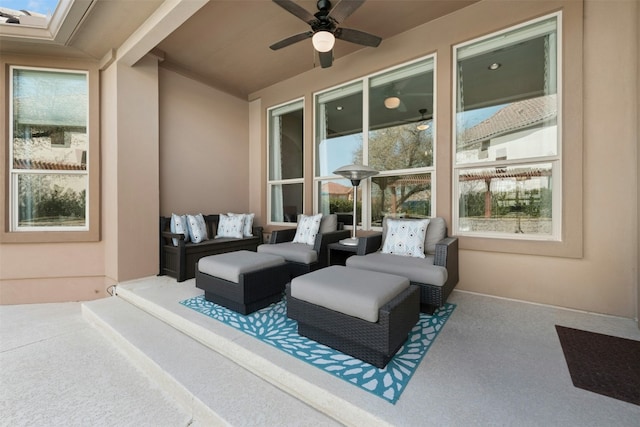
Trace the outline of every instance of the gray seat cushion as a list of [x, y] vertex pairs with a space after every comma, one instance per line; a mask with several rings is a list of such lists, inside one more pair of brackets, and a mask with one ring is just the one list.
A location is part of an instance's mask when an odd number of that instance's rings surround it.
[[277, 255], [282, 257], [288, 261], [297, 262], [305, 264], [310, 264], [318, 261], [318, 254], [314, 251], [313, 246], [301, 243], [283, 242], [284, 243], [270, 244], [263, 244], [258, 246], [257, 251], [260, 253]]
[[433, 256], [427, 255], [425, 259], [389, 254], [384, 254], [379, 252], [375, 252], [364, 256], [352, 256], [347, 259], [346, 264], [349, 267], [385, 273], [401, 275], [407, 277], [413, 282], [428, 284], [436, 286], [443, 286], [446, 282], [448, 277], [448, 273], [445, 267], [433, 265]]
[[204, 257], [198, 261], [198, 270], [203, 273], [235, 283], [239, 283], [240, 275], [251, 272], [283, 264], [286, 262], [282, 257], [269, 254], [261, 254], [250, 251], [243, 250]]
[[407, 278], [389, 274], [384, 274], [338, 266], [331, 266], [294, 278], [291, 283], [291, 296], [298, 299], [374, 323], [378, 321], [379, 309], [402, 291], [410, 286]]

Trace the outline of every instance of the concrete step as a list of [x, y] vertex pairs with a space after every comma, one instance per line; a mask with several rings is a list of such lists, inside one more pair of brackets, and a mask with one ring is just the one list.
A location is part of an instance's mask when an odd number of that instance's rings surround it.
[[264, 426], [268, 425], [289, 426], [311, 425], [318, 426], [334, 426], [340, 423], [271, 384], [195, 339], [120, 297], [112, 297], [83, 304], [83, 316], [101, 331], [145, 373], [192, 415], [195, 425], [209, 426], [213, 425]]

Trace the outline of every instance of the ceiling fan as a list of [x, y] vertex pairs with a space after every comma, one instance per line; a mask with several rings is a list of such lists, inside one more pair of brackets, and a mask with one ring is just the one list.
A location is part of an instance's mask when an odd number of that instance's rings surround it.
[[317, 0], [318, 13], [312, 14], [291, 0], [272, 0], [278, 5], [311, 26], [311, 30], [288, 37], [270, 46], [271, 50], [277, 50], [306, 39], [311, 38], [315, 49], [319, 52], [320, 63], [322, 68], [327, 68], [332, 65], [333, 57], [333, 48], [336, 38], [342, 40], [366, 46], [377, 47], [383, 40], [379, 37], [368, 33], [353, 29], [338, 27], [338, 24], [342, 22], [363, 4], [365, 0], [341, 0], [334, 8], [329, 0]]

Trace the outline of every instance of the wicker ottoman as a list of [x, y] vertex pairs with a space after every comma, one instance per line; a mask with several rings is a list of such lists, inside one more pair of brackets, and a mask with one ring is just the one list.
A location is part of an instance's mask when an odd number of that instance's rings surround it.
[[289, 280], [288, 270], [284, 258], [269, 254], [262, 254], [245, 250], [203, 257], [198, 261], [195, 274], [196, 282], [196, 287], [204, 290], [206, 299], [243, 314], [248, 314], [266, 306], [281, 299], [285, 285]]
[[339, 266], [331, 266], [293, 279], [287, 287], [287, 315], [298, 322], [298, 333], [302, 335], [380, 368], [384, 368], [406, 340], [409, 332], [419, 320], [420, 292], [418, 286], [410, 285], [408, 278]]

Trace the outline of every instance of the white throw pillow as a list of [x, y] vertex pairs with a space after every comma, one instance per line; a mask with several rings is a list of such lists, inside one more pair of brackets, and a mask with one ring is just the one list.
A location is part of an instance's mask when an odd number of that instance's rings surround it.
[[295, 243], [302, 243], [310, 245], [314, 245], [315, 243], [316, 236], [319, 230], [322, 217], [322, 213], [311, 216], [300, 215], [295, 235], [293, 241]]
[[219, 220], [216, 238], [228, 237], [233, 238], [243, 238], [243, 229], [244, 215], [228, 215], [222, 214], [219, 216]]
[[243, 227], [243, 236], [246, 237], [251, 237], [253, 236], [252, 232], [254, 217], [255, 217], [255, 213], [246, 214], [242, 214], [228, 213], [228, 216], [235, 216], [242, 215], [244, 216]]
[[189, 226], [189, 230], [190, 238], [193, 243], [199, 243], [208, 239], [207, 227], [202, 214], [198, 214], [196, 215], [187, 215], [187, 218]]
[[387, 232], [383, 244], [382, 253], [421, 258], [425, 258], [425, 237], [427, 228], [429, 224], [429, 219], [415, 220], [387, 219]]
[[[171, 233], [178, 234], [184, 234], [185, 238], [184, 237], [185, 243], [190, 241], [190, 239], [188, 223], [186, 215], [178, 215], [172, 213], [170, 225], [170, 229]], [[178, 239], [173, 238], [172, 241], [174, 246], [178, 246]]]

